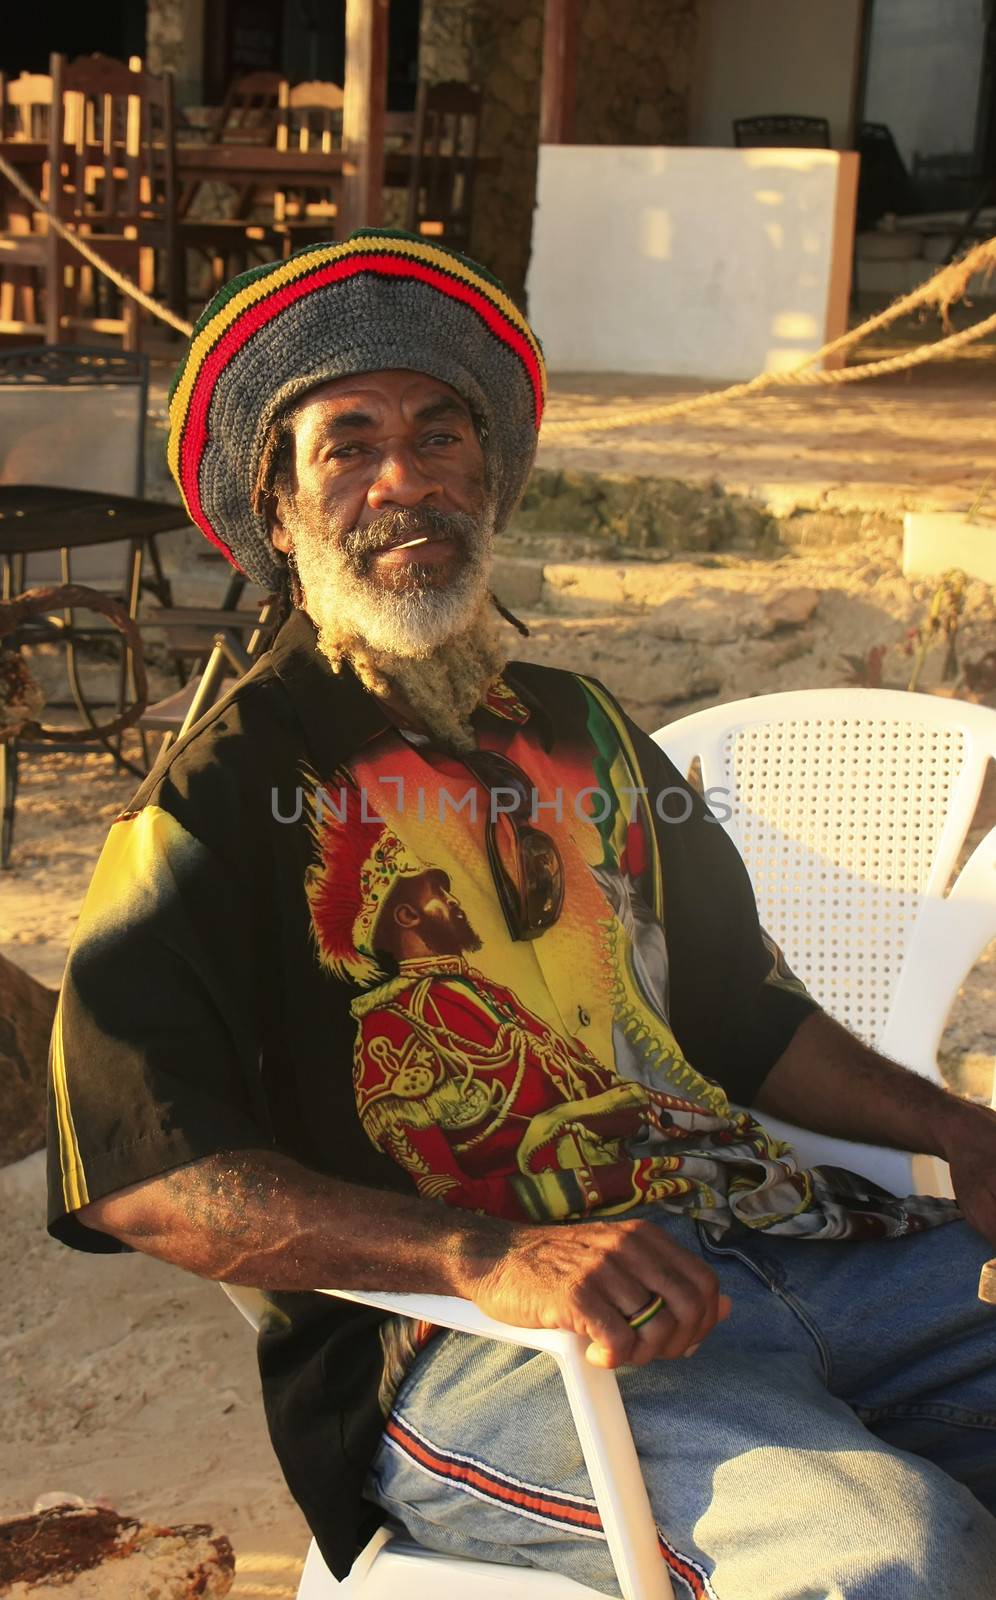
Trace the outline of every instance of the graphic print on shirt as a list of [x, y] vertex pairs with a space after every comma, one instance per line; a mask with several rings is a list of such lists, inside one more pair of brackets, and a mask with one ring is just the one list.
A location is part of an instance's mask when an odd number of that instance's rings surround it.
[[[626, 1210], [643, 1200], [679, 1200], [709, 1215], [718, 1205], [711, 1162], [691, 1161], [687, 1146], [745, 1140], [762, 1159], [773, 1151], [751, 1118], [734, 1118], [723, 1093], [686, 1063], [667, 1022], [667, 952], [661, 924], [657, 848], [637, 773], [607, 702], [586, 687], [588, 755], [573, 758], [560, 747], [555, 767], [534, 742], [519, 746], [524, 715], [506, 689], [499, 713], [509, 728], [498, 753], [512, 772], [518, 754], [536, 791], [530, 819], [561, 863], [565, 888], [559, 918], [535, 939], [510, 940], [488, 851], [498, 854], [512, 879], [521, 869], [514, 826], [491, 814], [492, 797], [471, 769], [452, 756], [375, 741], [350, 769], [311, 791], [315, 858], [307, 888], [318, 957], [334, 976], [355, 982], [354, 1088], [360, 1121], [371, 1142], [403, 1166], [424, 1196], [492, 1214], [536, 1221]], [[808, 1190], [798, 1178], [790, 1200], [796, 1209]]]
[[[397, 1162], [425, 1197], [513, 1220], [549, 1221], [626, 1212], [648, 1200], [688, 1213], [724, 1231], [734, 1216], [754, 1228], [822, 1238], [905, 1232], [927, 1223], [928, 1202], [900, 1201], [835, 1168], [801, 1171], [789, 1150], [686, 1060], [668, 1021], [669, 978], [659, 848], [648, 792], [625, 722], [600, 686], [577, 678], [584, 714], [580, 723], [558, 729], [552, 754], [531, 732], [527, 712], [505, 685], [488, 700], [493, 716], [477, 750], [462, 758], [384, 733], [369, 742], [349, 769], [312, 788], [313, 857], [306, 884], [316, 954], [330, 974], [355, 985], [353, 1079], [359, 1123], [374, 1146]], [[523, 878], [530, 860], [544, 885], [542, 932], [530, 921]], [[762, 938], [771, 963], [763, 983], [801, 990], [773, 941]], [[505, 812], [509, 794], [528, 797], [529, 825], [516, 825]], [[673, 790], [680, 817], [689, 795]]]

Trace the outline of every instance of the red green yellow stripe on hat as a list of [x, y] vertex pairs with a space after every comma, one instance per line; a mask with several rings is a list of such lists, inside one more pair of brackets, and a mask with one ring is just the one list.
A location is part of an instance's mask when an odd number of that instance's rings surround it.
[[[526, 319], [494, 278], [470, 259], [419, 237], [379, 230], [365, 230], [344, 241], [309, 247], [282, 261], [255, 268], [233, 279], [210, 303], [194, 328], [188, 352], [170, 391], [168, 462], [192, 521], [230, 558], [245, 569], [238, 537], [233, 538], [230, 484], [217, 488], [217, 471], [205, 471], [206, 456], [219, 422], [211, 407], [248, 350], [278, 326], [291, 330], [310, 299], [365, 280], [398, 285], [418, 285], [440, 297], [438, 306], [460, 307], [496, 349], [511, 355], [526, 387], [529, 420], [534, 434], [538, 432], [545, 402], [546, 380], [542, 350]], [[403, 331], [399, 329], [399, 355], [378, 361], [377, 366], [407, 366]], [[350, 343], [349, 319], [340, 331], [329, 318], [329, 342]], [[240, 451], [258, 452], [259, 440], [238, 426]], [[418, 337], [431, 339], [432, 305], [429, 301], [425, 328]], [[293, 372], [275, 371], [274, 383], [293, 382]], [[220, 519], [211, 496], [229, 510]], [[222, 408], [229, 419], [229, 399], [223, 396]], [[265, 394], [254, 408], [265, 412]], [[253, 399], [247, 399], [242, 411], [253, 408]]]

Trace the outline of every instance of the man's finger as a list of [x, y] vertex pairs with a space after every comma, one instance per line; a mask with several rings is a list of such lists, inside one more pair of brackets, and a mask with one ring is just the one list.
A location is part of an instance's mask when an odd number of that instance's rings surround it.
[[719, 1320], [719, 1286], [715, 1275], [707, 1268], [704, 1274], [687, 1272], [685, 1259], [665, 1265], [650, 1263], [643, 1268], [643, 1276], [650, 1294], [660, 1296], [671, 1314], [674, 1324], [670, 1337], [664, 1340], [650, 1322], [643, 1331], [650, 1335], [658, 1347], [656, 1353], [665, 1358], [680, 1356], [688, 1346], [702, 1341]]

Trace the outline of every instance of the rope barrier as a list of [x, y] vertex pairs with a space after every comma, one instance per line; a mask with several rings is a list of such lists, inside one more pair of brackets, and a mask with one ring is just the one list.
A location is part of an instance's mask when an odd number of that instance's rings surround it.
[[67, 226], [47, 208], [43, 200], [4, 157], [0, 154], [0, 173], [28, 202], [37, 213], [46, 217], [49, 226], [113, 283], [122, 293], [128, 295], [147, 311], [173, 327], [177, 331], [189, 337], [193, 330], [193, 323], [181, 318], [147, 294], [115, 268], [80, 236]]
[[[951, 332], [939, 341], [894, 356], [852, 367], [817, 370], [815, 364], [846, 351], [894, 321], [928, 304], [938, 309], [944, 329], [950, 329], [949, 308], [965, 295], [969, 282], [978, 272], [988, 277], [996, 270], [996, 236], [980, 243], [954, 263], [939, 270], [933, 277], [854, 329], [827, 343], [793, 368], [759, 374], [752, 379], [697, 396], [637, 409], [550, 421], [543, 426], [543, 440], [578, 433], [613, 431], [652, 423], [720, 406], [776, 387], [795, 386], [835, 386], [908, 370], [936, 359], [948, 359], [959, 350], [996, 332], [996, 313], [959, 332]], [[49, 226], [117, 287], [150, 313], [187, 337], [194, 327], [140, 289], [57, 217], [10, 163], [0, 154], [0, 173], [47, 222]]]

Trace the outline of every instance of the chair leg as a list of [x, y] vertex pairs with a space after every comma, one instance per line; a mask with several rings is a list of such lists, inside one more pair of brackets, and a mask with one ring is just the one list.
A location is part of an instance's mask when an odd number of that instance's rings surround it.
[[7, 868], [13, 843], [14, 821], [18, 768], [18, 747], [14, 739], [0, 741], [0, 870]]
[[170, 580], [166, 576], [163, 569], [161, 556], [155, 536], [149, 536], [146, 542], [146, 546], [152, 565], [154, 576], [153, 580], [143, 580], [143, 585], [157, 595], [160, 604], [166, 607], [171, 607], [173, 603]]
[[45, 267], [45, 331], [44, 335], [46, 344], [57, 344], [60, 340], [64, 302], [63, 269], [62, 257], [54, 230], [50, 230]]
[[138, 352], [140, 348], [140, 336], [139, 307], [130, 295], [125, 295], [123, 311], [124, 332], [123, 339], [123, 349], [127, 352]]

